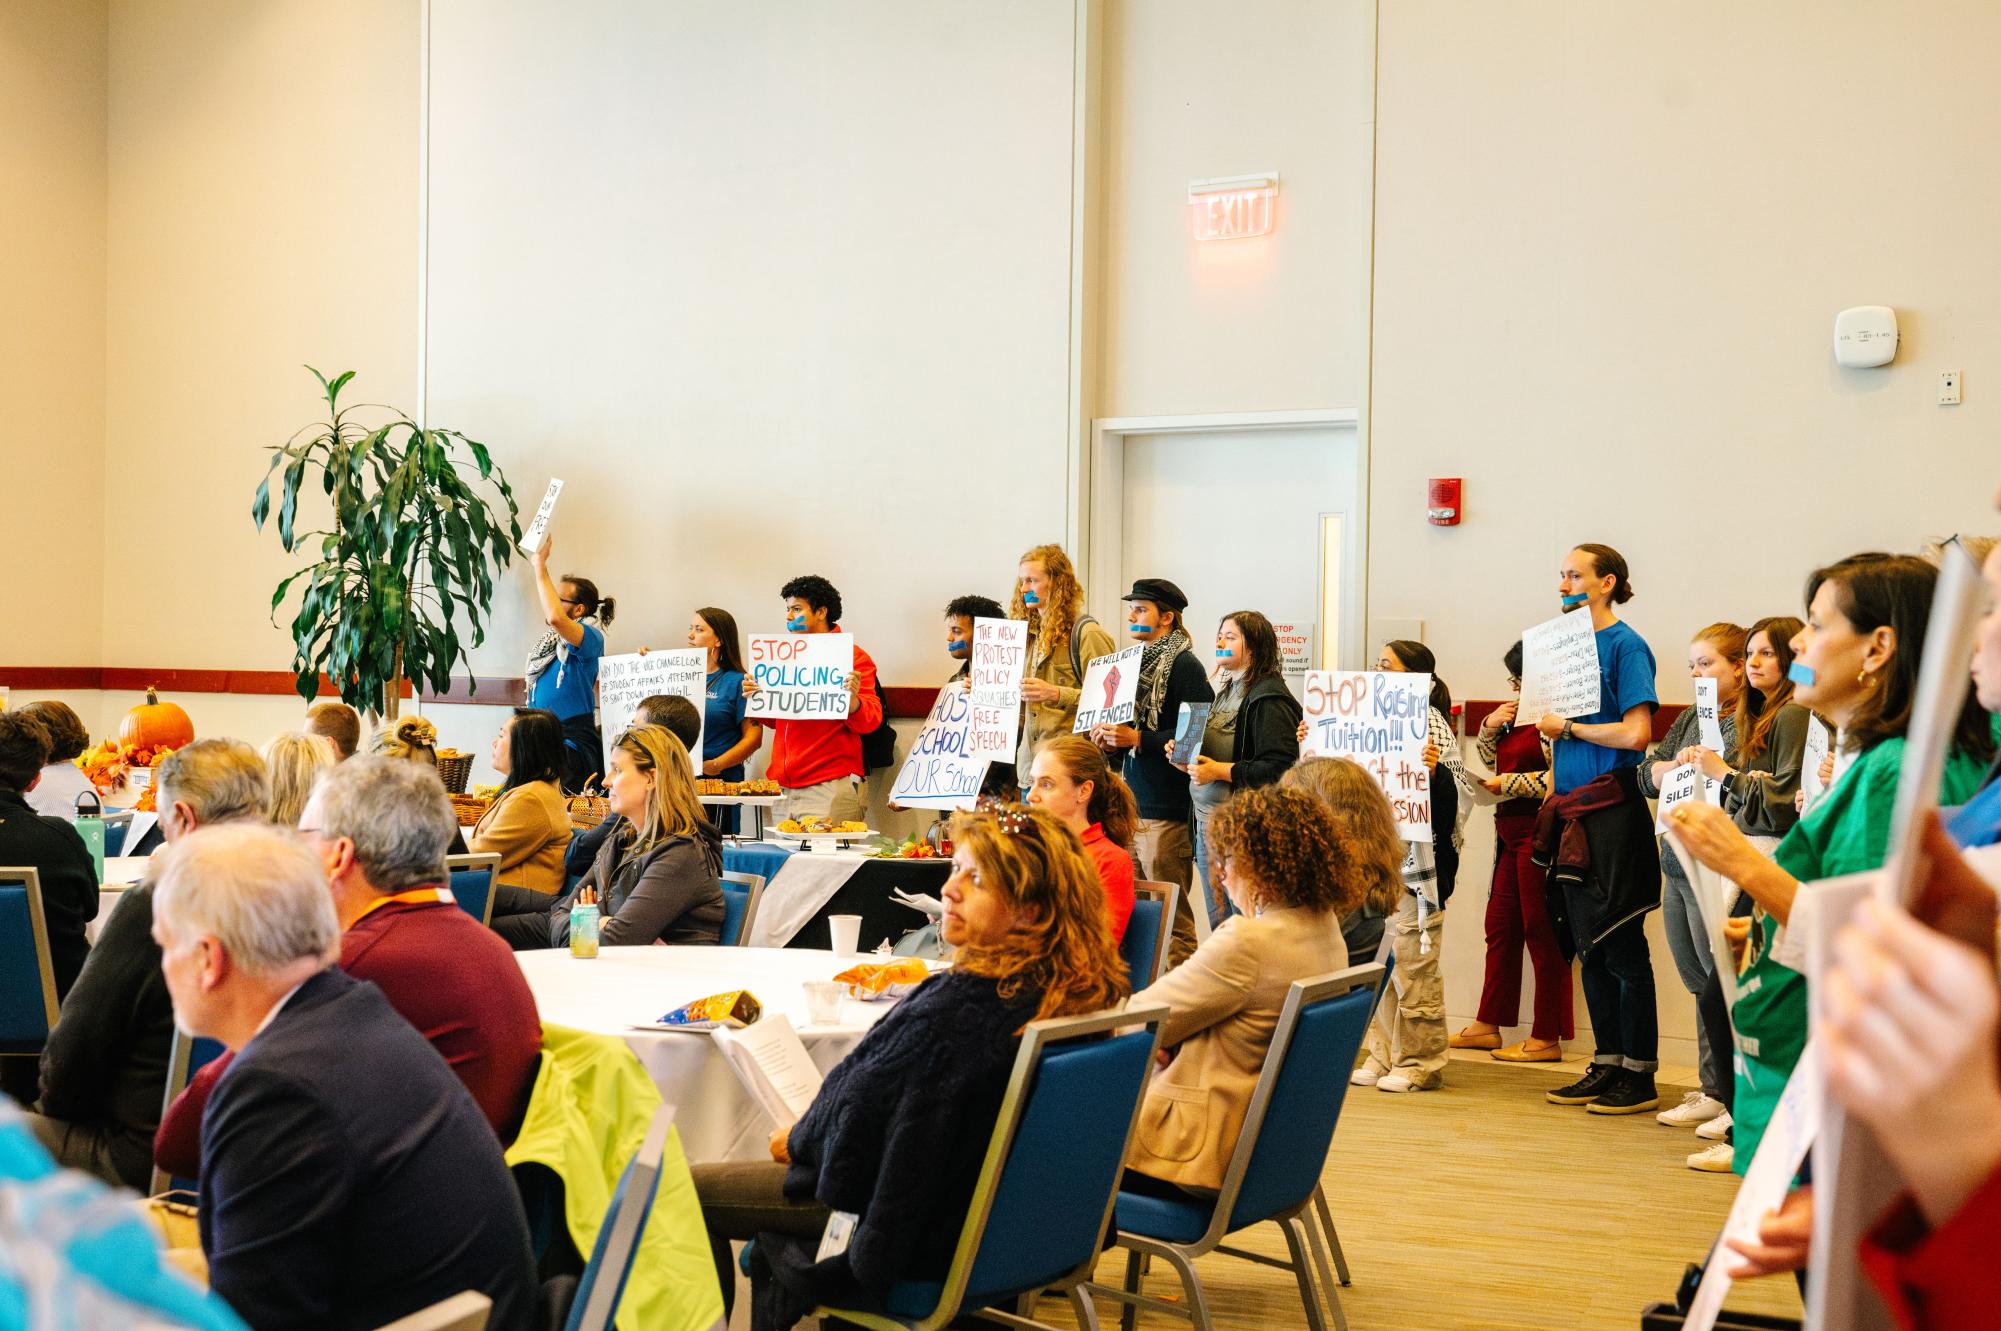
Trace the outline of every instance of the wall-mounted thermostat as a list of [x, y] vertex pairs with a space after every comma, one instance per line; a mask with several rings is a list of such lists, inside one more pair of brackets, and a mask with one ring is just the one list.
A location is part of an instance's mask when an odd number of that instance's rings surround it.
[[1862, 368], [1882, 366], [1891, 362], [1896, 352], [1899, 336], [1895, 311], [1888, 306], [1860, 306], [1841, 311], [1835, 319], [1834, 347], [1837, 363], [1845, 367]]

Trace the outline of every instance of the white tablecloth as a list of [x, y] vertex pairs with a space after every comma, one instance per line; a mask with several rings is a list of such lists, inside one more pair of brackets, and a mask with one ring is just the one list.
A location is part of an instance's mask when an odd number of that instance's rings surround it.
[[871, 856], [858, 851], [815, 848], [792, 854], [772, 880], [766, 884], [747, 944], [761, 948], [783, 948], [839, 891]]
[[752, 1100], [706, 1032], [670, 1032], [632, 1029], [694, 999], [732, 989], [749, 989], [768, 1012], [782, 1012], [800, 1033], [817, 1066], [824, 1072], [846, 1055], [890, 1005], [844, 1000], [839, 1026], [809, 1026], [802, 983], [830, 977], [853, 962], [821, 950], [656, 946], [604, 947], [596, 959], [575, 959], [564, 948], [516, 953], [545, 1022], [624, 1038], [669, 1102], [677, 1106], [676, 1123], [690, 1162], [765, 1159], [772, 1123]]
[[103, 884], [107, 887], [122, 887], [136, 884], [140, 881], [151, 861], [151, 856], [134, 856], [130, 857], [107, 857], [104, 862]]

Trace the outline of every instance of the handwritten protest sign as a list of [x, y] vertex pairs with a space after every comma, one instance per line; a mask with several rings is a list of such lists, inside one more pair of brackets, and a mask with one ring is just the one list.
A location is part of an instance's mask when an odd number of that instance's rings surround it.
[[1585, 716], [1598, 710], [1600, 703], [1600, 682], [1597, 646], [1589, 612], [1578, 611], [1560, 615], [1523, 631], [1522, 637], [1524, 652], [1524, 672], [1516, 724], [1534, 726], [1546, 713], [1571, 718]]
[[564, 484], [562, 479], [552, 479], [523, 539], [521, 548], [531, 555], [539, 548], [545, 538], [553, 511]]
[[1670, 814], [1677, 806], [1700, 799], [1704, 781], [1698, 768], [1692, 762], [1674, 768], [1661, 785], [1657, 807], [1656, 830], [1662, 833], [1668, 831]]
[[997, 706], [1020, 706], [1022, 682], [1028, 655], [1028, 626], [1025, 620], [975, 618], [970, 663], [971, 700], [975, 703]]
[[1694, 680], [1699, 739], [1700, 744], [1721, 756], [1725, 750], [1725, 743], [1720, 724], [1720, 707], [1718, 681], [1712, 678], [1702, 677]]
[[994, 705], [972, 702], [969, 708], [970, 734], [968, 756], [1013, 762], [1016, 758], [1021, 722], [1021, 709], [1019, 703]]
[[746, 717], [767, 720], [823, 720], [847, 717], [850, 704], [846, 681], [853, 668], [853, 637], [844, 633], [748, 634], [749, 667], [758, 689], [747, 698]]
[[1303, 753], [1350, 758], [1371, 773], [1389, 800], [1404, 840], [1425, 842], [1432, 837], [1430, 775], [1423, 760], [1429, 728], [1431, 676], [1427, 673], [1310, 671], [1306, 674], [1304, 712], [1308, 730]]
[[1173, 764], [1184, 767], [1193, 763], [1201, 751], [1212, 704], [1208, 702], [1180, 703], [1170, 760]]
[[1144, 644], [1134, 644], [1126, 649], [1093, 659], [1089, 663], [1079, 693], [1074, 732], [1084, 733], [1099, 725], [1130, 725], [1133, 718]]
[[948, 809], [971, 807], [979, 793], [989, 762], [970, 753], [970, 727], [972, 704], [968, 694], [953, 683], [941, 690], [895, 781], [889, 797], [891, 803], [907, 807]]
[[[640, 701], [656, 694], [685, 697], [694, 704], [698, 718], [704, 714], [706, 695], [706, 652], [700, 649], [675, 649], [602, 657], [599, 668], [599, 695], [600, 723], [604, 748], [602, 773], [609, 775], [612, 747], [619, 734], [630, 725]], [[696, 776], [701, 774], [701, 738], [699, 733], [689, 756]]]
[[1804, 809], [1810, 810], [1826, 792], [1828, 784], [1821, 779], [1821, 772], [1831, 750], [1832, 736], [1827, 726], [1816, 716], [1810, 716], [1805, 744], [1801, 774], [1801, 787], [1804, 793]]

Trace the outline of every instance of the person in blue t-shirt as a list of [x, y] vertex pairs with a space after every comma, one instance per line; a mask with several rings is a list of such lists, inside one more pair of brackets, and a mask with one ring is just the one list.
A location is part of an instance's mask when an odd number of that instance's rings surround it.
[[[1581, 958], [1581, 980], [1596, 1047], [1592, 1066], [1579, 1082], [1545, 1093], [1551, 1103], [1586, 1106], [1593, 1114], [1633, 1114], [1656, 1108], [1658, 1025], [1654, 979], [1643, 917], [1661, 905], [1662, 882], [1652, 819], [1635, 773], [1652, 738], [1656, 661], [1642, 637], [1618, 618], [1614, 608], [1633, 597], [1626, 560], [1611, 547], [1591, 542], [1572, 549], [1561, 564], [1559, 590], [1565, 612], [1589, 614], [1594, 628], [1600, 679], [1599, 707], [1581, 718], [1544, 714], [1535, 724], [1552, 743], [1553, 813], [1561, 831], [1580, 826], [1588, 844], [1588, 864], [1571, 865], [1551, 846], [1552, 907], [1562, 906], [1558, 932]], [[1545, 862], [1544, 839], [1539, 830], [1536, 861]]]
[[[1987, 608], [1977, 627], [1972, 668], [1973, 683], [1979, 704], [1995, 717], [1996, 738], [2001, 740], [2001, 543], [1988, 550], [1982, 567], [1987, 589]], [[1976, 795], [1950, 818], [1948, 830], [1958, 844], [1967, 847], [1986, 846], [2001, 842], [2001, 760], [1997, 760]]]
[[[747, 759], [761, 746], [763, 726], [747, 717], [743, 686], [745, 675], [739, 629], [733, 614], [716, 606], [695, 610], [687, 635], [688, 647], [707, 650], [707, 672], [702, 747], [698, 776], [722, 780], [743, 781]], [[710, 811], [720, 831], [736, 833], [740, 808], [720, 805]]]
[[599, 662], [605, 650], [604, 628], [611, 624], [615, 610], [615, 599], [601, 595], [593, 581], [569, 573], [554, 581], [547, 570], [553, 539], [548, 533], [530, 557], [541, 610], [548, 631], [529, 655], [524, 674], [528, 685], [528, 707], [552, 711], [563, 725], [565, 741], [564, 792], [572, 794], [582, 791], [598, 773], [603, 749], [595, 719]]

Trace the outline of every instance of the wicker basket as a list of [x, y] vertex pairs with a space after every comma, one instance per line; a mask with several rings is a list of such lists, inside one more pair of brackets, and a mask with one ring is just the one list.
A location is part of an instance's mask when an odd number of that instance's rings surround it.
[[588, 796], [581, 795], [568, 798], [569, 821], [577, 828], [592, 828], [597, 826], [609, 815], [608, 800], [602, 796]]
[[447, 791], [454, 794], [466, 794], [472, 763], [471, 753], [438, 753], [437, 760], [439, 774]]

